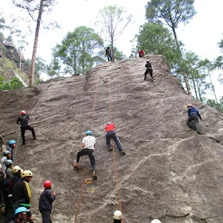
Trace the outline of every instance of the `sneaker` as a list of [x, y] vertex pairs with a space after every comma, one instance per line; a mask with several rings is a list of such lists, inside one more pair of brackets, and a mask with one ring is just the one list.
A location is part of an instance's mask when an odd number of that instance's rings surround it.
[[125, 155], [127, 154], [123, 151], [119, 152], [122, 154], [120, 155]]
[[32, 138], [34, 139], [34, 140], [38, 138], [36, 136]]
[[94, 170], [92, 173], [92, 177], [96, 180], [97, 179], [96, 172]]
[[107, 151], [112, 151], [113, 148], [111, 147], [107, 149], [109, 150]]

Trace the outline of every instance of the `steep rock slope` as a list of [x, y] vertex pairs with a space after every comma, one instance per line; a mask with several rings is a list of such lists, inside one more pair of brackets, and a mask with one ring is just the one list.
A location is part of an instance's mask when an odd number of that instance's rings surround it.
[[[149, 223], [152, 218], [158, 218], [167, 223], [196, 223], [200, 222], [215, 223], [223, 222], [223, 164], [223, 127], [223, 116], [215, 110], [194, 100], [184, 92], [178, 80], [169, 74], [169, 70], [162, 56], [153, 56], [149, 58], [154, 68], [154, 83], [143, 80], [144, 66], [147, 58], [141, 59], [137, 58], [113, 63], [108, 62], [95, 68], [86, 77], [76, 76], [68, 78], [59, 78], [43, 84], [37, 88], [11, 92], [0, 93], [0, 127], [0, 134], [4, 136], [6, 140], [13, 138], [19, 142], [16, 154], [16, 163], [24, 169], [29, 169], [35, 173], [31, 185], [33, 194], [32, 209], [36, 218], [40, 220], [40, 215], [38, 211], [38, 199], [42, 189], [42, 184], [45, 179], [51, 179], [54, 184], [53, 190], [57, 191], [57, 197], [52, 214], [53, 222], [106, 223], [112, 222], [112, 215], [114, 210], [121, 208], [126, 222], [137, 223]], [[91, 175], [90, 165], [87, 157], [81, 158], [80, 165], [81, 169], [77, 172], [73, 170], [71, 164], [80, 148], [80, 143], [87, 129], [92, 130], [97, 142], [95, 154], [98, 179], [89, 185], [85, 182]], [[21, 146], [19, 127], [15, 123], [19, 111], [24, 109], [31, 114], [31, 123], [35, 128], [38, 139], [33, 141], [30, 132], [26, 132], [27, 146]], [[111, 121], [116, 124], [117, 134], [127, 154], [121, 157], [116, 148], [114, 152], [108, 152], [105, 143], [105, 135], [104, 128], [107, 121]], [[187, 119], [187, 112], [186, 107], [187, 103], [192, 103], [199, 109], [203, 119], [201, 123], [201, 136], [190, 130], [185, 123]]]

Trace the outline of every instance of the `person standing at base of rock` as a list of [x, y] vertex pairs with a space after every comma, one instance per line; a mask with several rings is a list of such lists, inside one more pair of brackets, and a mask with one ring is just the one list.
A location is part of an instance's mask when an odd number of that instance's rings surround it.
[[112, 54], [110, 47], [107, 47], [106, 50], [106, 55], [108, 59], [108, 61], [113, 61]]
[[13, 154], [16, 148], [16, 141], [14, 140], [9, 140], [7, 150], [9, 150], [11, 154], [11, 159], [13, 162]]
[[96, 177], [96, 173], [95, 169], [96, 167], [95, 158], [93, 154], [93, 153], [95, 149], [96, 139], [93, 135], [92, 137], [92, 132], [89, 130], [86, 131], [86, 136], [83, 138], [81, 146], [82, 148], [82, 150], [81, 150], [77, 153], [76, 162], [74, 166], [75, 169], [78, 169], [78, 164], [81, 156], [87, 155], [89, 157], [92, 169], [92, 176], [95, 177]]
[[39, 203], [39, 210], [42, 216], [42, 223], [52, 223], [51, 217], [52, 205], [52, 204], [56, 198], [56, 193], [51, 191], [52, 183], [50, 180], [46, 180], [43, 185], [45, 189], [44, 190], [41, 194], [40, 196]]
[[122, 212], [118, 210], [116, 210], [113, 215], [113, 223], [121, 223], [122, 221]]
[[198, 110], [199, 109], [196, 109], [192, 104], [188, 104], [190, 105], [187, 105], [188, 111], [188, 117], [187, 124], [189, 127], [190, 128], [197, 132], [199, 135], [200, 133], [200, 132], [198, 128], [199, 119], [202, 120], [202, 119]]
[[146, 70], [144, 74], [144, 80], [147, 80], [147, 74], [149, 73], [151, 77], [153, 83], [154, 78], [153, 77], [153, 71], [152, 66], [150, 62], [151, 61], [147, 61], [145, 65], [146, 69]]
[[126, 154], [123, 149], [121, 144], [117, 136], [115, 131], [115, 127], [114, 123], [108, 122], [105, 128], [106, 134], [106, 144], [108, 148], [108, 151], [112, 151], [111, 139], [113, 139], [118, 149], [121, 154], [121, 155], [125, 155]]
[[20, 117], [18, 117], [17, 121], [18, 122], [16, 123], [21, 125], [20, 129], [21, 127], [21, 132], [22, 144], [25, 145], [25, 132], [26, 130], [30, 130], [32, 133], [33, 139], [37, 139], [36, 138], [35, 132], [33, 127], [29, 125], [29, 119], [30, 121], [29, 115], [26, 114], [26, 110], [25, 112], [24, 110], [20, 112]]

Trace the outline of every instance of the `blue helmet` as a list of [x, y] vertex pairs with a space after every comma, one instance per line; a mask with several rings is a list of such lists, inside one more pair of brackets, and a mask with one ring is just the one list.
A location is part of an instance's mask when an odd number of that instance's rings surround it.
[[15, 215], [20, 213], [23, 212], [28, 212], [28, 209], [24, 207], [20, 207], [15, 210]]
[[8, 143], [8, 145], [16, 144], [16, 141], [14, 140], [10, 140]]
[[92, 132], [89, 130], [87, 130], [86, 133], [86, 135], [92, 135]]

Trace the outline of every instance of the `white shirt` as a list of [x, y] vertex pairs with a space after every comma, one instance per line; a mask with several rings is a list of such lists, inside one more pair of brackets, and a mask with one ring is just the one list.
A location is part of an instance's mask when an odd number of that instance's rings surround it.
[[83, 144], [84, 142], [85, 146], [84, 148], [90, 149], [94, 150], [95, 149], [94, 146], [96, 142], [96, 140], [94, 136], [93, 136], [87, 135], [89, 136], [85, 136], [82, 141]]

